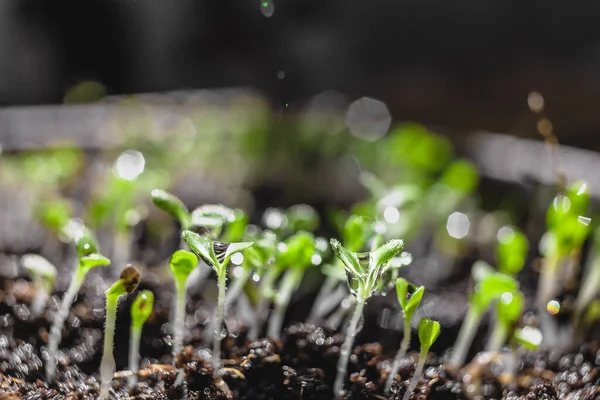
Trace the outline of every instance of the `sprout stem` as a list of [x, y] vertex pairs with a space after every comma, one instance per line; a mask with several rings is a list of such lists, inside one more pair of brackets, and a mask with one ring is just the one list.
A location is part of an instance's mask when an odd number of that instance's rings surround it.
[[218, 373], [221, 368], [221, 362], [220, 355], [221, 351], [222, 329], [225, 311], [226, 287], [226, 269], [222, 268], [217, 275], [218, 277], [218, 294], [217, 313], [214, 332], [212, 362], [215, 373]]
[[103, 355], [100, 368], [101, 381], [100, 396], [99, 394], [100, 399], [109, 399], [109, 393], [110, 383], [114, 374], [115, 368], [115, 362], [113, 353], [114, 341], [114, 334], [118, 302], [119, 296], [108, 295], [106, 302], [106, 318], [105, 333]]
[[495, 324], [492, 334], [490, 337], [486, 346], [486, 351], [491, 352], [499, 352], [506, 341], [509, 331], [509, 326], [499, 321], [498, 320]]
[[337, 365], [337, 373], [334, 385], [334, 394], [336, 399], [341, 399], [343, 395], [343, 385], [346, 377], [348, 362], [351, 351], [357, 332], [358, 324], [362, 316], [363, 309], [365, 304], [365, 299], [358, 298], [353, 315], [352, 316], [348, 327], [346, 331], [346, 336], [340, 351], [340, 356]]
[[33, 278], [34, 285], [37, 290], [34, 298], [31, 305], [31, 314], [33, 318], [40, 316], [43, 312], [52, 289], [47, 287], [48, 286], [43, 277], [37, 276]]
[[[173, 332], [174, 332], [173, 349], [173, 362], [176, 367], [177, 365], [177, 356], [181, 353], [183, 345], [183, 338], [185, 321], [186, 299], [186, 281], [185, 277], [177, 277], [175, 281], [177, 296], [174, 325]], [[178, 369], [178, 373], [175, 384], [180, 385], [183, 381], [184, 376], [183, 369]]]
[[429, 349], [427, 348], [422, 348], [419, 354], [419, 359], [414, 373], [412, 377], [404, 395], [403, 400], [409, 400], [412, 393], [416, 387], [420, 378], [421, 378]]
[[600, 285], [600, 255], [598, 251], [594, 251], [589, 265], [588, 272], [583, 282], [575, 303], [574, 323], [575, 329], [581, 329], [580, 324], [582, 316], [598, 292]]
[[261, 331], [270, 304], [270, 300], [266, 293], [271, 290], [278, 275], [276, 268], [272, 268], [267, 270], [261, 282], [259, 290], [260, 298], [257, 308], [256, 318], [254, 323], [248, 333], [248, 337], [251, 341], [257, 339]]
[[142, 326], [137, 326], [132, 323], [130, 331], [129, 363], [129, 368], [132, 374], [128, 379], [128, 387], [131, 389], [136, 385], [138, 380], [137, 373], [139, 369], [140, 353], [140, 346], [142, 331]]
[[314, 324], [332, 309], [340, 301], [332, 301], [338, 299], [333, 295], [338, 292], [334, 290], [340, 281], [333, 275], [326, 276], [327, 277], [314, 301], [311, 311], [307, 319], [307, 323]]
[[397, 353], [394, 359], [393, 363], [392, 368], [387, 378], [385, 388], [385, 393], [389, 393], [390, 388], [399, 368], [401, 360], [405, 356], [410, 344], [411, 336], [411, 320], [405, 316], [404, 321], [404, 326], [403, 337], [400, 348]]
[[[245, 285], [250, 275], [249, 271], [244, 270], [243, 275], [235, 279], [233, 285], [227, 291], [225, 302], [225, 309], [229, 309], [232, 305], [239, 297], [242, 292]], [[217, 307], [215, 307], [213, 313], [212, 312], [213, 317], [205, 327], [204, 336], [205, 340], [209, 342], [213, 336], [215, 327]]]
[[480, 313], [475, 311], [474, 307], [470, 307], [462, 324], [452, 354], [450, 361], [450, 365], [457, 368], [464, 364], [467, 354], [478, 328], [480, 321]]
[[51, 327], [48, 344], [48, 360], [46, 364], [46, 373], [48, 382], [53, 382], [56, 374], [56, 355], [58, 350], [58, 346], [62, 338], [62, 330], [65, 321], [69, 314], [69, 311], [72, 304], [85, 279], [86, 271], [81, 269], [77, 269], [72, 279], [67, 291], [63, 297], [60, 308]]
[[278, 295], [275, 301], [275, 311], [270, 320], [269, 321], [268, 332], [267, 337], [275, 339], [279, 339], [281, 335], [285, 314], [293, 293], [301, 283], [304, 272], [303, 268], [294, 268], [288, 271], [284, 278]]
[[548, 301], [550, 301], [555, 294], [556, 291], [557, 275], [561, 259], [557, 256], [553, 255], [543, 259], [543, 263], [537, 291], [536, 304], [539, 316], [546, 312], [546, 308]]

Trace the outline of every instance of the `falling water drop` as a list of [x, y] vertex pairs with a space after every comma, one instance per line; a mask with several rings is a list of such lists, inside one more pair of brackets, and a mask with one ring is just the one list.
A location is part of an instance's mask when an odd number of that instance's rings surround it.
[[264, 16], [269, 17], [271, 17], [274, 13], [275, 7], [273, 1], [274, 0], [261, 0], [260, 2], [260, 6], [261, 12]]

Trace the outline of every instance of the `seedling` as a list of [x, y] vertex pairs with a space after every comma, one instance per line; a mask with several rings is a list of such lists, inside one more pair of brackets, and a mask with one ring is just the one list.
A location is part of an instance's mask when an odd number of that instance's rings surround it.
[[[173, 364], [175, 365], [179, 354], [181, 353], [182, 347], [185, 321], [186, 301], [187, 303], [186, 292], [186, 283], [189, 276], [198, 263], [198, 259], [195, 254], [186, 250], [177, 250], [172, 256], [169, 263], [171, 272], [174, 277], [177, 297], [176, 298], [176, 303], [174, 325], [173, 329], [174, 333], [173, 348]], [[181, 384], [183, 380], [183, 371], [180, 369], [176, 383]]]
[[498, 271], [511, 276], [514, 276], [521, 271], [525, 264], [529, 247], [529, 243], [527, 237], [515, 227], [505, 226], [500, 229], [497, 236], [498, 242], [497, 250], [496, 254]]
[[154, 294], [149, 290], [143, 290], [138, 295], [132, 304], [131, 309], [131, 321], [130, 335], [129, 358], [129, 369], [132, 373], [128, 380], [128, 385], [131, 389], [137, 382], [137, 371], [139, 370], [140, 346], [143, 326], [152, 313], [154, 300]]
[[161, 189], [155, 189], [151, 191], [152, 201], [157, 207], [170, 215], [180, 223], [182, 230], [189, 228], [191, 220], [188, 210], [184, 203], [177, 197]]
[[575, 311], [573, 317], [573, 325], [577, 331], [581, 329], [581, 320], [595, 297], [600, 290], [600, 228], [596, 228], [594, 236], [593, 247], [589, 262], [589, 266], [585, 277], [582, 281], [581, 287], [578, 294], [575, 305]]
[[34, 254], [26, 254], [20, 259], [23, 267], [32, 277], [35, 290], [36, 293], [31, 306], [31, 316], [36, 317], [43, 313], [47, 300], [52, 293], [57, 272], [53, 264], [52, 264], [42, 256]]
[[416, 387], [423, 373], [423, 369], [426, 361], [429, 350], [438, 337], [441, 329], [439, 322], [426, 318], [422, 318], [419, 323], [418, 330], [418, 335], [421, 346], [417, 366], [404, 395], [403, 400], [409, 400], [412, 393]]
[[218, 297], [217, 312], [213, 344], [213, 366], [216, 372], [220, 371], [221, 367], [220, 355], [222, 335], [222, 327], [225, 311], [227, 266], [233, 254], [240, 252], [253, 245], [253, 242], [223, 243], [213, 241], [194, 232], [187, 230], [182, 233], [182, 237], [189, 247], [214, 269], [217, 275], [218, 283]]
[[48, 342], [48, 360], [46, 366], [47, 381], [54, 382], [56, 371], [56, 355], [62, 336], [61, 332], [73, 301], [80, 289], [88, 272], [93, 268], [99, 266], [106, 266], [110, 264], [110, 260], [99, 253], [95, 239], [89, 230], [83, 228], [75, 238], [79, 261], [77, 267], [67, 291], [63, 297], [60, 308], [51, 327]]
[[404, 322], [403, 337], [400, 348], [395, 356], [392, 368], [386, 382], [385, 391], [389, 392], [393, 380], [396, 375], [402, 359], [405, 356], [410, 344], [411, 334], [411, 320], [413, 315], [420, 303], [424, 293], [424, 286], [417, 287], [411, 284], [403, 278], [396, 279], [396, 291], [398, 298], [398, 300], [403, 312], [403, 320]]
[[[347, 274], [349, 291], [356, 297], [356, 305], [348, 326], [345, 339], [341, 348], [337, 366], [337, 373], [334, 385], [334, 394], [338, 400], [343, 396], [343, 385], [347, 371], [347, 364], [357, 331], [357, 327], [362, 315], [363, 308], [366, 302], [380, 286], [382, 276], [385, 272], [386, 263], [403, 249], [403, 241], [398, 239], [391, 240], [369, 253], [355, 253], [345, 248], [335, 239], [331, 239], [331, 246], [335, 254], [342, 262]], [[367, 265], [363, 265], [360, 260], [367, 260]]]
[[275, 307], [275, 311], [270, 319], [267, 334], [269, 338], [279, 339], [285, 314], [293, 293], [299, 286], [307, 268], [320, 263], [321, 257], [318, 253], [313, 235], [305, 231], [301, 231], [286, 240], [282, 245], [278, 246], [278, 251], [276, 257], [276, 263], [283, 268], [288, 268], [282, 280], [280, 287], [274, 299]]
[[129, 264], [122, 272], [119, 279], [106, 291], [106, 320], [104, 340], [103, 356], [100, 366], [101, 385], [99, 399], [108, 399], [109, 395], [110, 383], [113, 377], [115, 370], [115, 363], [113, 351], [114, 341], [114, 333], [116, 322], [116, 316], [119, 299], [122, 295], [132, 293], [138, 286], [140, 279], [140, 274], [138, 270]]
[[486, 350], [490, 352], [499, 352], [501, 348], [506, 341], [519, 318], [523, 310], [523, 296], [518, 290], [512, 293], [508, 292], [503, 293], [497, 303], [496, 314], [496, 319], [494, 329], [486, 347]]
[[505, 293], [515, 293], [518, 287], [518, 283], [511, 277], [498, 272], [492, 272], [482, 277], [482, 280], [476, 283], [474, 291], [471, 296], [469, 308], [458, 335], [450, 361], [450, 366], [454, 368], [458, 368], [463, 365], [468, 351], [471, 345], [478, 328], [481, 318], [491, 304], [498, 299]]

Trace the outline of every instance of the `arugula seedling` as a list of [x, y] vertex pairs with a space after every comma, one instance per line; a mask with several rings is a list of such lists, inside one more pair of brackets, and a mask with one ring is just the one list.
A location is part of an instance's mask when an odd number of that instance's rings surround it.
[[91, 232], [85, 227], [73, 238], [76, 242], [79, 261], [75, 272], [72, 277], [71, 282], [62, 300], [60, 308], [50, 329], [48, 344], [48, 360], [46, 364], [46, 373], [48, 382], [53, 382], [56, 374], [56, 356], [62, 336], [61, 332], [71, 306], [84, 281], [86, 276], [90, 270], [98, 266], [106, 266], [110, 264], [110, 260], [99, 253], [95, 238]]
[[[338, 400], [343, 396], [343, 385], [347, 371], [347, 364], [357, 331], [357, 327], [362, 315], [363, 308], [366, 302], [380, 286], [387, 262], [401, 251], [404, 245], [402, 240], [397, 239], [391, 240], [369, 253], [358, 253], [352, 252], [343, 247], [337, 239], [331, 239], [331, 246], [335, 254], [342, 262], [347, 273], [349, 291], [356, 297], [356, 305], [348, 326], [345, 339], [341, 348], [337, 366], [337, 373], [334, 385], [334, 394]], [[363, 265], [360, 261], [361, 259], [368, 260], [368, 265]]]
[[285, 314], [293, 293], [300, 285], [307, 268], [318, 264], [322, 258], [318, 253], [314, 236], [307, 232], [301, 231], [286, 240], [282, 245], [278, 246], [278, 250], [275, 262], [282, 268], [287, 270], [283, 278], [280, 286], [274, 298], [275, 310], [269, 322], [267, 334], [269, 338], [279, 339]]
[[413, 391], [416, 387], [420, 378], [421, 378], [429, 350], [438, 337], [441, 329], [439, 322], [426, 318], [422, 318], [419, 323], [418, 330], [418, 334], [421, 346], [417, 366], [404, 395], [403, 400], [409, 400]]
[[27, 254], [21, 257], [21, 261], [23, 267], [32, 277], [35, 290], [36, 293], [31, 305], [31, 314], [34, 318], [42, 314], [46, 305], [48, 299], [52, 293], [57, 272], [55, 266], [43, 257], [36, 254]]
[[481, 318], [491, 304], [498, 299], [505, 293], [515, 293], [518, 288], [518, 283], [510, 276], [497, 272], [492, 272], [482, 277], [481, 281], [476, 283], [474, 291], [471, 296], [468, 310], [458, 335], [450, 361], [450, 366], [454, 368], [458, 368], [463, 365], [468, 351], [479, 326]]
[[501, 295], [496, 305], [496, 319], [494, 329], [486, 347], [486, 351], [493, 352], [499, 352], [509, 336], [511, 331], [521, 315], [523, 308], [524, 299], [522, 294], [518, 290], [514, 292], [506, 292]]
[[99, 397], [104, 400], [109, 398], [110, 383], [113, 377], [115, 370], [115, 363], [113, 351], [114, 341], [114, 333], [116, 322], [116, 316], [119, 299], [123, 295], [131, 293], [137, 288], [140, 280], [140, 274], [138, 270], [129, 264], [122, 272], [119, 279], [106, 291], [106, 319], [103, 354], [100, 366], [101, 385]]
[[403, 337], [400, 347], [396, 355], [389, 375], [386, 381], [385, 392], [388, 393], [390, 388], [399, 368], [401, 360], [406, 354], [410, 344], [411, 334], [411, 320], [413, 315], [421, 301], [425, 290], [424, 286], [416, 286], [411, 284], [403, 278], [396, 279], [396, 291], [399, 303], [403, 312], [403, 320], [404, 322]]
[[235, 253], [240, 252], [253, 245], [253, 242], [223, 243], [213, 241], [194, 232], [187, 230], [182, 233], [182, 237], [189, 247], [216, 271], [218, 282], [218, 296], [217, 313], [213, 344], [213, 366], [216, 372], [220, 371], [221, 367], [220, 355], [222, 335], [222, 327], [225, 311], [226, 286], [227, 272], [227, 266], [231, 258]]
[[129, 346], [129, 369], [132, 373], [128, 380], [128, 384], [129, 388], [133, 388], [137, 382], [137, 373], [139, 369], [140, 349], [140, 345], [143, 326], [150, 316], [153, 310], [154, 296], [151, 290], [143, 290], [138, 295], [132, 304], [131, 309], [130, 345]]

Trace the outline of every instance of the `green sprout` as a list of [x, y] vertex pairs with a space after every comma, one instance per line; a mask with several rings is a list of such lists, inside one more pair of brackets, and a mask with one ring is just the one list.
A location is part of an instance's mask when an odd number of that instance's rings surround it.
[[404, 322], [403, 337], [400, 347], [394, 359], [393, 365], [385, 385], [385, 391], [389, 392], [393, 380], [397, 373], [402, 359], [406, 354], [410, 344], [411, 334], [411, 320], [422, 299], [425, 290], [424, 286], [416, 286], [411, 284], [403, 278], [396, 279], [396, 291], [398, 298], [398, 300], [403, 312], [403, 320]]
[[492, 303], [500, 298], [506, 292], [514, 294], [518, 288], [518, 283], [510, 276], [497, 272], [491, 272], [482, 277], [480, 281], [476, 282], [475, 289], [471, 296], [469, 308], [459, 332], [449, 364], [453, 368], [458, 368], [463, 365], [468, 351], [479, 326], [481, 318]]
[[[334, 385], [334, 394], [338, 400], [343, 396], [343, 384], [346, 376], [348, 361], [357, 331], [358, 324], [362, 316], [362, 312], [366, 302], [381, 286], [382, 277], [386, 271], [386, 263], [401, 251], [404, 245], [402, 240], [396, 239], [388, 242], [368, 253], [355, 253], [343, 247], [337, 239], [331, 239], [331, 246], [335, 254], [342, 262], [347, 273], [349, 291], [356, 297], [356, 305], [348, 326], [345, 339], [341, 348], [337, 366], [337, 373]], [[360, 259], [367, 260], [367, 266], [360, 262]]]
[[[178, 250], [173, 253], [169, 263], [170, 269], [175, 281], [176, 293], [176, 303], [173, 333], [174, 331], [173, 350], [173, 364], [175, 365], [178, 357], [181, 352], [182, 348], [185, 325], [185, 315], [187, 298], [186, 295], [186, 284], [189, 276], [196, 267], [198, 260], [197, 256], [192, 252], [185, 250]], [[182, 383], [183, 377], [183, 373], [180, 369], [176, 383], [178, 384]]]
[[508, 292], [503, 293], [497, 303], [496, 307], [496, 319], [494, 328], [491, 336], [485, 349], [490, 352], [498, 352], [509, 337], [511, 331], [521, 315], [523, 308], [524, 299], [522, 294], [518, 290], [512, 293]]
[[131, 321], [130, 335], [129, 358], [129, 369], [132, 373], [128, 380], [128, 385], [131, 389], [137, 382], [137, 373], [139, 369], [140, 349], [140, 345], [143, 326], [150, 316], [153, 310], [154, 296], [151, 290], [143, 290], [138, 295], [132, 304], [131, 309]]
[[153, 189], [151, 193], [152, 200], [155, 205], [178, 221], [180, 223], [182, 230], [189, 228], [191, 219], [190, 215], [186, 206], [179, 198], [168, 192], [161, 189]]
[[213, 241], [194, 232], [187, 230], [182, 233], [182, 237], [189, 247], [216, 271], [218, 282], [218, 302], [213, 344], [213, 366], [216, 372], [220, 371], [221, 367], [220, 355], [222, 335], [222, 328], [225, 310], [227, 266], [231, 258], [235, 253], [243, 251], [253, 245], [253, 242], [224, 243]]
[[413, 391], [416, 387], [420, 378], [421, 378], [429, 350], [439, 336], [441, 328], [439, 322], [426, 318], [422, 318], [419, 323], [418, 330], [418, 335], [421, 346], [418, 362], [414, 373], [404, 395], [403, 400], [409, 400]]
[[99, 399], [108, 399], [109, 395], [110, 383], [113, 377], [116, 367], [113, 351], [114, 341], [114, 333], [116, 322], [116, 316], [118, 303], [121, 296], [131, 293], [137, 288], [140, 280], [140, 273], [135, 267], [128, 265], [121, 273], [120, 277], [106, 292], [106, 319], [103, 354], [100, 366], [101, 385]]
[[499, 231], [497, 236], [498, 240], [498, 244], [496, 256], [497, 260], [497, 266], [499, 271], [510, 276], [514, 276], [521, 271], [525, 264], [529, 247], [529, 243], [527, 237], [515, 227], [507, 226], [503, 226]]
[[34, 318], [41, 315], [46, 305], [47, 300], [52, 293], [57, 272], [55, 266], [43, 257], [36, 254], [26, 254], [20, 259], [23, 267], [32, 277], [35, 290], [36, 293], [31, 306], [31, 313]]
[[581, 324], [583, 316], [590, 307], [590, 305], [600, 290], [600, 227], [597, 227], [594, 232], [592, 250], [586, 274], [582, 282], [581, 287], [577, 296], [575, 304], [575, 308], [573, 316], [573, 325], [578, 331], [582, 328]]
[[274, 299], [275, 311], [269, 321], [267, 336], [279, 340], [285, 314], [293, 293], [299, 287], [307, 268], [320, 263], [321, 257], [318, 253], [314, 236], [307, 232], [301, 231], [286, 240], [282, 245], [278, 246], [278, 251], [276, 257], [276, 263], [283, 268], [287, 268], [279, 289]]
[[110, 260], [99, 253], [96, 241], [92, 234], [87, 228], [83, 228], [75, 237], [79, 261], [77, 267], [67, 291], [63, 297], [60, 308], [50, 329], [48, 344], [48, 360], [46, 364], [46, 373], [48, 382], [53, 382], [56, 374], [56, 356], [62, 336], [61, 332], [71, 306], [84, 281], [86, 276], [90, 270], [98, 266], [106, 266], [110, 264]]

